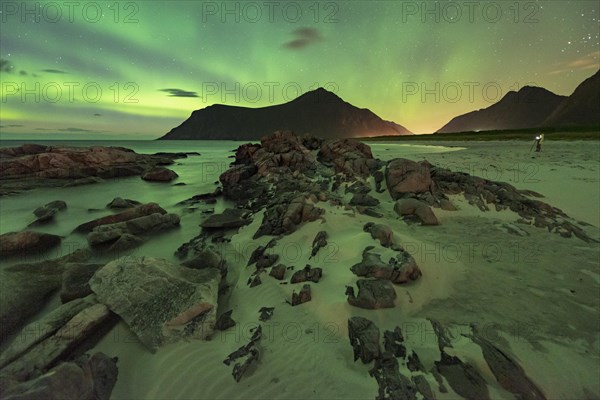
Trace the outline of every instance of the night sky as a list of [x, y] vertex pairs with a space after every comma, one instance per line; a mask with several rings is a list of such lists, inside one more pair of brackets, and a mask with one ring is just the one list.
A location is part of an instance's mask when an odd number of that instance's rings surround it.
[[594, 74], [599, 67], [599, 9], [597, 1], [521, 1], [474, 2], [346, 1], [335, 2], [233, 1], [47, 2], [1, 1], [1, 92], [0, 131], [2, 139], [36, 138], [41, 139], [155, 139], [181, 123], [194, 110], [216, 103], [256, 107], [282, 103], [321, 85], [358, 107], [368, 108], [384, 119], [392, 120], [419, 134], [437, 130], [454, 116], [491, 105], [505, 93], [528, 84], [542, 86], [558, 94], [569, 95], [581, 81]]

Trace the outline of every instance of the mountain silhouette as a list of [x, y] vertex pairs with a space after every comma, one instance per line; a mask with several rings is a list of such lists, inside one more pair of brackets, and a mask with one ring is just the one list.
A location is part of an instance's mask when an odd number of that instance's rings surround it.
[[565, 127], [574, 126], [578, 127], [593, 126], [598, 127], [600, 124], [600, 69], [595, 74], [581, 83], [575, 90], [572, 95], [562, 101], [558, 106], [541, 125], [545, 127]]
[[436, 132], [440, 133], [518, 129], [534, 128], [540, 126], [561, 103], [566, 97], [555, 94], [543, 88], [530, 86], [526, 86], [517, 92], [513, 91], [508, 92], [500, 101], [487, 108], [467, 113], [456, 117]]
[[179, 126], [174, 128], [158, 140], [254, 140], [278, 130], [291, 130], [299, 134], [309, 133], [324, 138], [344, 138], [370, 136], [412, 134], [409, 130], [393, 122], [383, 120], [370, 110], [358, 108], [346, 102], [335, 94], [323, 88], [307, 92], [288, 103], [259, 108], [252, 108], [217, 104], [192, 112], [191, 116]]

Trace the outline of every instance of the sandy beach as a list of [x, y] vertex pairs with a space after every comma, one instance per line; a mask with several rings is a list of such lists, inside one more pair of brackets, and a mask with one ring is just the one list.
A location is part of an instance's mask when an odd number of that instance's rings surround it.
[[[335, 207], [327, 207], [323, 221], [310, 223], [279, 241], [272, 250], [287, 264], [302, 266], [307, 263], [324, 268], [324, 277], [313, 290], [313, 301], [295, 308], [285, 303], [295, 285], [283, 285], [272, 279], [253, 289], [245, 285], [251, 271], [244, 265], [255, 245], [264, 245], [269, 239], [251, 240], [261, 218], [241, 229], [231, 246], [223, 249], [232, 269], [240, 271], [223, 311], [231, 309], [238, 324], [231, 331], [219, 332], [210, 342], [191, 342], [167, 346], [153, 355], [132, 341], [124, 324], [117, 325], [118, 337], [108, 336], [96, 348], [110, 354], [118, 355], [121, 374], [113, 398], [294, 399], [317, 398], [374, 399], [378, 385], [368, 374], [369, 367], [352, 361], [347, 334], [347, 318], [358, 315], [371, 319], [383, 330], [401, 326], [408, 344], [417, 351], [428, 370], [436, 359], [437, 339], [427, 318], [434, 318], [451, 327], [455, 353], [480, 367], [489, 381], [494, 381], [478, 347], [460, 334], [469, 332], [469, 324], [479, 325], [490, 338], [513, 356], [550, 399], [592, 399], [600, 396], [600, 385], [597, 380], [600, 348], [599, 315], [600, 265], [598, 244], [586, 244], [575, 237], [566, 239], [535, 227], [525, 227], [528, 236], [521, 237], [507, 232], [501, 224], [517, 220], [513, 212], [482, 212], [457, 196], [451, 199], [460, 210], [451, 212], [436, 210], [440, 227], [408, 226], [394, 214], [388, 192], [377, 195], [385, 214], [384, 221], [393, 228], [395, 239], [412, 253], [423, 273], [423, 278], [414, 284], [397, 287], [397, 308], [385, 310], [363, 310], [350, 306], [343, 297], [344, 287], [357, 279], [348, 268], [359, 261], [362, 249], [375, 243], [360, 227], [377, 219]], [[524, 142], [451, 143], [462, 149], [449, 152], [428, 151], [427, 147], [407, 157], [497, 180], [542, 193], [547, 201], [579, 220], [591, 224], [589, 232], [598, 238], [600, 192], [597, 142], [548, 142], [542, 154], [529, 153]], [[222, 364], [224, 357], [249, 340], [251, 328], [257, 325], [258, 310], [264, 306], [275, 307], [273, 318], [262, 325], [267, 333], [260, 345], [264, 354], [253, 373], [238, 384], [232, 380], [230, 368]], [[329, 232], [329, 246], [319, 260], [308, 260], [312, 240], [320, 229]], [[397, 143], [372, 145], [375, 156], [385, 159], [393, 158]], [[491, 387], [492, 398], [510, 399], [514, 396], [497, 385]], [[460, 397], [450, 389], [447, 393], [435, 392], [438, 399], [455, 399]]]
[[[315, 221], [301, 223], [294, 232], [279, 237], [267, 253], [279, 255], [278, 262], [299, 271], [307, 264], [322, 268], [322, 279], [312, 285], [312, 301], [293, 307], [287, 302], [303, 285], [287, 283], [293, 271], [286, 271], [284, 282], [262, 274], [262, 285], [249, 287], [255, 268], [246, 264], [255, 248], [266, 245], [273, 237], [253, 238], [263, 219], [264, 210], [254, 215], [251, 223], [240, 228], [230, 241], [216, 244], [229, 269], [225, 282], [229, 288], [219, 297], [218, 314], [231, 310], [236, 326], [223, 331], [215, 331], [208, 340], [187, 339], [161, 347], [152, 354], [122, 320], [91, 349], [118, 358], [119, 375], [111, 399], [374, 399], [379, 386], [369, 372], [373, 365], [354, 360], [348, 336], [348, 318], [359, 316], [372, 320], [382, 332], [400, 326], [408, 353], [416, 352], [425, 371], [430, 371], [439, 359], [438, 340], [430, 319], [445, 325], [452, 344], [445, 351], [474, 366], [487, 383], [490, 399], [511, 399], [516, 398], [497, 381], [477, 344], [469, 337], [474, 325], [484, 337], [515, 360], [548, 399], [592, 399], [600, 397], [599, 367], [600, 363], [600, 250], [597, 243], [588, 243], [574, 236], [566, 238], [542, 228], [516, 223], [520, 216], [509, 210], [483, 212], [460, 195], [449, 196], [457, 211], [434, 210], [439, 226], [410, 225], [398, 216], [388, 190], [369, 193], [379, 201], [380, 219], [357, 212], [355, 208], [316, 202], [325, 212]], [[546, 142], [542, 153], [531, 153], [526, 142], [411, 143], [410, 147], [396, 142], [370, 144], [374, 157], [387, 161], [399, 156], [416, 161], [427, 160], [431, 164], [544, 194], [543, 200], [580, 222], [589, 238], [600, 240], [600, 152], [598, 142]], [[368, 310], [350, 306], [343, 292], [358, 280], [349, 267], [361, 261], [362, 250], [371, 245], [384, 261], [395, 255], [393, 250], [381, 246], [362, 227], [369, 222], [390, 226], [395, 241], [413, 256], [423, 275], [417, 281], [394, 286], [397, 295], [394, 308]], [[204, 215], [186, 213], [166, 201], [169, 211], [181, 214], [181, 229], [152, 239], [134, 250], [133, 256], [146, 255], [174, 260], [173, 249], [194, 236]], [[237, 383], [232, 376], [232, 367], [223, 363], [226, 357], [249, 341], [259, 323], [264, 334], [258, 345], [260, 357]], [[405, 362], [400, 362], [399, 372], [406, 377], [423, 376], [437, 399], [462, 399], [447, 382], [440, 386], [430, 373], [410, 370]], [[328, 233], [327, 245], [311, 258], [312, 241], [320, 230]], [[193, 175], [184, 162], [170, 167], [185, 180]], [[268, 321], [258, 321], [261, 307], [274, 307], [273, 315]], [[219, 198], [214, 206], [217, 212], [232, 206], [230, 201]], [[169, 192], [192, 188], [171, 186]], [[50, 303], [55, 307], [60, 303], [55, 296]], [[344, 200], [349, 201], [353, 194], [345, 193]], [[372, 176], [366, 182], [375, 185]]]

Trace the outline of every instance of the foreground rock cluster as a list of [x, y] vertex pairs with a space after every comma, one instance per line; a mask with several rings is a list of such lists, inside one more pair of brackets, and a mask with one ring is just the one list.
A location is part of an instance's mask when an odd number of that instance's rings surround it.
[[[437, 337], [440, 357], [429, 370], [424, 366], [414, 349], [409, 354], [406, 342], [400, 327], [383, 333], [383, 347], [381, 331], [371, 320], [361, 317], [353, 317], [348, 320], [349, 340], [354, 352], [354, 360], [373, 365], [368, 373], [377, 380], [379, 390], [376, 400], [415, 400], [419, 398], [430, 400], [436, 399], [432, 385], [435, 381], [438, 392], [448, 393], [447, 385], [462, 398], [472, 400], [485, 400], [490, 398], [489, 384], [478, 367], [456, 356], [449, 355], [446, 350], [453, 347], [452, 341], [461, 338], [452, 338], [441, 324], [433, 319], [429, 321]], [[513, 358], [490, 341], [473, 327], [472, 333], [467, 337], [481, 348], [485, 360], [495, 379], [497, 384], [520, 399], [541, 400], [546, 399], [545, 395], [527, 375], [522, 368]]]
[[107, 147], [97, 146], [85, 148], [44, 146], [35, 144], [26, 144], [18, 147], [6, 148], [0, 148], [0, 178], [1, 186], [0, 195], [17, 193], [21, 191], [38, 187], [56, 187], [73, 186], [98, 182], [104, 179], [131, 176], [142, 176], [145, 180], [162, 181], [170, 181], [178, 177], [175, 173], [161, 166], [172, 164], [174, 159], [187, 157], [187, 153], [161, 153], [153, 155], [138, 154], [129, 149], [118, 147]]

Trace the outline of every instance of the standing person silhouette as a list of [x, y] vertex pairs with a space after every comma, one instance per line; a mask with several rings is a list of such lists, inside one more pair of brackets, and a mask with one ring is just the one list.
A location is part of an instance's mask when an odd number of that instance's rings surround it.
[[536, 152], [541, 152], [541, 149], [542, 143], [544, 140], [544, 134], [539, 134], [541, 135], [536, 136], [535, 140]]

